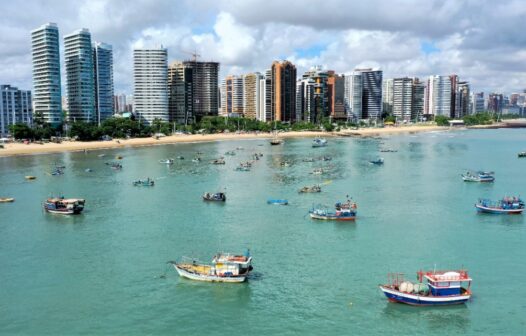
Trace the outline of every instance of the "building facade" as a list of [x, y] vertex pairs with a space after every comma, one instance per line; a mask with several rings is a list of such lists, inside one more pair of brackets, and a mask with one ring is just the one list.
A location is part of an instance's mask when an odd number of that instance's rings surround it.
[[315, 90], [316, 85], [315, 81], [311, 78], [304, 78], [297, 80], [296, 88], [296, 121], [315, 122], [316, 107]]
[[484, 92], [473, 92], [471, 95], [471, 103], [472, 109], [471, 114], [482, 113], [485, 109]]
[[382, 117], [382, 83], [383, 71], [376, 69], [358, 69], [354, 71], [361, 72], [362, 82], [362, 104], [361, 119], [377, 119]]
[[68, 100], [68, 112], [67, 117], [70, 122], [78, 121], [87, 122], [96, 122], [95, 103], [94, 73], [93, 54], [90, 31], [86, 29], [80, 29], [64, 37], [66, 80], [66, 89]]
[[296, 118], [296, 68], [290, 61], [276, 61], [272, 63], [270, 74], [271, 85], [267, 86], [265, 90], [270, 90], [270, 112], [272, 121], [294, 122]]
[[20, 90], [15, 87], [11, 87], [10, 85], [0, 85], [0, 136], [5, 137], [9, 132], [9, 126], [19, 123], [25, 124], [31, 127], [32, 125], [32, 104], [31, 91], [27, 90]]
[[462, 81], [457, 82], [457, 90], [455, 98], [457, 100], [455, 108], [454, 119], [461, 119], [465, 116], [470, 114], [470, 86], [468, 82]]
[[497, 93], [492, 93], [488, 95], [487, 109], [490, 111], [496, 113], [502, 113], [502, 112], [504, 105], [504, 98], [503, 94]]
[[221, 115], [226, 117], [227, 116], [237, 116], [239, 117], [244, 115], [244, 110], [243, 99], [244, 95], [243, 88], [244, 88], [243, 81], [243, 77], [231, 75], [229, 75], [222, 81], [221, 88]]
[[392, 115], [398, 120], [406, 122], [412, 120], [413, 100], [413, 79], [406, 77], [402, 78], [394, 78], [392, 81], [392, 94], [393, 98], [392, 103]]
[[412, 79], [412, 91], [413, 89], [412, 100], [413, 98], [412, 104], [411, 119], [415, 121], [421, 121], [424, 114], [424, 107], [425, 91], [426, 87], [424, 83], [416, 77]]
[[193, 72], [192, 68], [188, 67], [182, 62], [177, 61], [170, 64], [168, 71], [169, 110], [169, 117], [170, 121], [186, 125], [194, 121], [193, 114]]
[[452, 89], [451, 84], [451, 80], [449, 76], [430, 76], [428, 81], [427, 98], [427, 114], [436, 116], [438, 115], [445, 116], [449, 118], [451, 115], [451, 91]]
[[383, 112], [389, 115], [393, 115], [393, 86], [394, 84], [393, 79], [384, 79], [383, 82], [382, 92], [382, 96]]
[[30, 32], [31, 34], [33, 73], [33, 91], [34, 113], [35, 117], [44, 122], [56, 125], [62, 123], [61, 95], [60, 57], [59, 48], [59, 31], [56, 23], [48, 23]]
[[114, 110], [114, 104], [113, 99], [114, 91], [113, 68], [113, 55], [112, 46], [104, 43], [96, 42], [93, 46], [94, 81], [95, 105], [95, 120], [99, 126], [101, 122], [113, 116]]
[[262, 104], [262, 96], [264, 96], [264, 90], [262, 86], [264, 76], [258, 72], [243, 75], [243, 114], [245, 118], [256, 119], [260, 120], [262, 113], [264, 108]]
[[164, 121], [169, 121], [168, 106], [168, 79], [167, 50], [163, 48], [157, 49], [134, 49], [134, 112], [139, 120], [149, 125], [156, 119]]
[[327, 81], [328, 91], [329, 113], [330, 117], [334, 120], [346, 120], [347, 118], [345, 107], [344, 99], [345, 89], [345, 76], [336, 74], [334, 71], [331, 70], [327, 72], [329, 76]]
[[193, 117], [199, 119], [205, 116], [217, 116], [219, 109], [219, 95], [218, 91], [219, 83], [219, 71], [220, 67], [219, 63], [215, 62], [184, 61], [183, 63], [185, 67], [192, 69], [193, 93]]
[[348, 120], [355, 120], [362, 119], [362, 87], [363, 89], [362, 80], [362, 74], [356, 71], [351, 74], [345, 76], [345, 86], [344, 101]]

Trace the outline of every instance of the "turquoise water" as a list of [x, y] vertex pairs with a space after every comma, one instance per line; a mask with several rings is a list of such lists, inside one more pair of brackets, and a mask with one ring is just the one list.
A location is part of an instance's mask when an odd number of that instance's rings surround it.
[[[524, 216], [489, 216], [476, 214], [473, 204], [480, 197], [498, 198], [506, 194], [525, 194], [526, 160], [517, 159], [516, 153], [526, 148], [525, 130], [480, 130], [383, 137], [379, 139], [329, 139], [329, 147], [312, 149], [309, 139], [287, 140], [285, 146], [270, 146], [267, 141], [237, 141], [174, 145], [11, 158], [0, 158], [0, 196], [16, 197], [13, 204], [0, 204], [0, 334], [196, 334], [229, 335], [247, 333], [258, 335], [415, 334], [436, 335], [467, 334], [522, 334], [526, 326], [525, 301], [521, 295], [526, 271], [526, 232]], [[419, 308], [387, 302], [377, 285], [386, 281], [387, 272], [402, 272], [414, 281], [416, 270], [436, 268], [442, 269], [466, 267], [473, 278], [473, 298], [467, 305], [435, 308]], [[185, 255], [207, 260], [218, 251], [242, 252], [250, 247], [255, 267], [252, 279], [243, 284], [208, 284], [181, 279], [165, 263]], [[305, 216], [312, 203], [334, 204], [348, 193], [358, 202], [359, 217], [355, 223], [317, 222]], [[44, 214], [40, 203], [52, 193], [87, 199], [84, 214], [70, 217]], [[459, 179], [464, 169], [495, 170], [495, 184], [468, 184]], [[265, 154], [250, 172], [235, 172], [233, 167], [256, 151]], [[226, 188], [227, 204], [201, 202], [202, 192]], [[374, 167], [366, 161], [376, 157], [381, 146], [400, 150], [396, 153], [381, 153], [386, 164]], [[206, 162], [242, 145], [224, 166], [214, 166]], [[299, 187], [324, 182], [321, 194], [297, 194]], [[131, 181], [149, 176], [157, 180], [154, 188], [132, 187]], [[116, 173], [103, 163], [121, 154], [124, 169]], [[290, 206], [267, 206], [267, 198], [288, 198]], [[65, 175], [56, 177], [46, 174], [56, 164], [65, 164]], [[334, 161], [305, 163], [302, 158], [330, 155]], [[182, 155], [186, 158], [168, 167], [157, 160]], [[314, 167], [328, 167], [329, 173], [320, 177], [310, 174]], [[203, 162], [197, 164], [190, 161], [197, 151], [203, 152]], [[37, 181], [24, 181], [24, 175], [37, 175]], [[291, 161], [291, 167], [280, 167], [280, 161]]]

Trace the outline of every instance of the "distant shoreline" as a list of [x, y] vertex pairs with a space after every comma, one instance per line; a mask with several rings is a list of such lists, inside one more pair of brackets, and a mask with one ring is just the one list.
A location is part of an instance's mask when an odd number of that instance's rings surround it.
[[[67, 152], [86, 151], [151, 146], [165, 144], [201, 142], [209, 142], [231, 140], [247, 140], [270, 139], [275, 136], [270, 133], [248, 133], [244, 134], [228, 133], [222, 133], [220, 134], [208, 134], [176, 135], [168, 136], [157, 139], [151, 137], [145, 138], [121, 139], [109, 141], [95, 141], [89, 142], [73, 141], [63, 142], [59, 144], [53, 143], [38, 144], [34, 143], [27, 144], [17, 143], [12, 143], [4, 144], [4, 149], [0, 149], [0, 157], [18, 156]], [[306, 131], [299, 131], [283, 132], [278, 134], [278, 138], [338, 137], [362, 137], [388, 135], [422, 132], [441, 131], [449, 130], [452, 128], [437, 126], [420, 126], [404, 126], [380, 128], [366, 128], [354, 130], [346, 130], [338, 132]]]

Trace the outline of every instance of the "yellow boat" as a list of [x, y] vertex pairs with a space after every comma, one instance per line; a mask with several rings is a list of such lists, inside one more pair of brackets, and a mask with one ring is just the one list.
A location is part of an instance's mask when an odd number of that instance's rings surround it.
[[12, 202], [16, 199], [12, 198], [0, 198], [0, 203], [3, 203]]
[[36, 178], [36, 176], [25, 176], [25, 179], [28, 180], [35, 180]]

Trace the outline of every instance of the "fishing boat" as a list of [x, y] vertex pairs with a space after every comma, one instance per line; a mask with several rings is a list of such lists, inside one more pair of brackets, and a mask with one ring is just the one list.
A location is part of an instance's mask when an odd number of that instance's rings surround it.
[[280, 161], [280, 166], [283, 167], [289, 167], [290, 165], [291, 164], [287, 161], [282, 161], [281, 163]]
[[518, 155], [519, 158], [523, 158], [526, 157], [526, 151], [521, 151], [523, 152], [519, 152]]
[[487, 199], [479, 199], [478, 203], [475, 204], [476, 210], [483, 213], [498, 214], [520, 214], [524, 211], [525, 205], [524, 201], [521, 200], [520, 197], [505, 197], [495, 202]]
[[207, 192], [202, 196], [203, 200], [208, 201], [225, 202], [226, 200], [226, 194], [222, 192], [213, 193]]
[[487, 172], [481, 171], [475, 172], [467, 171], [466, 173], [461, 175], [464, 182], [494, 182], [495, 178], [494, 176], [494, 172]]
[[328, 156], [324, 156], [320, 159], [323, 161], [331, 161], [332, 159], [332, 157]]
[[163, 164], [167, 164], [170, 165], [174, 164], [174, 159], [170, 159], [172, 158], [169, 159], [159, 160], [159, 163]]
[[50, 174], [54, 176], [63, 175], [64, 173], [62, 169], [57, 168], [50, 173]]
[[109, 163], [110, 167], [115, 170], [120, 170], [124, 167], [119, 163]]
[[276, 205], [288, 205], [288, 200], [284, 199], [268, 199], [267, 202], [267, 204]]
[[380, 157], [381, 158], [378, 158], [374, 160], [370, 160], [369, 163], [376, 165], [383, 165], [384, 163], [384, 159]]
[[244, 150], [244, 148], [240, 146], [235, 148], [237, 149], [235, 150]]
[[198, 281], [213, 282], [238, 283], [244, 282], [247, 278], [249, 274], [249, 270], [244, 268], [243, 264], [226, 260], [226, 259], [222, 262], [217, 261], [216, 263], [208, 264], [200, 262], [195, 259], [182, 257], [184, 259], [180, 262], [170, 262], [174, 267], [180, 276], [189, 279]]
[[197, 157], [196, 157], [192, 159], [192, 162], [198, 163], [201, 162], [201, 158]]
[[323, 138], [315, 138], [312, 142], [312, 146], [313, 148], [324, 147], [327, 145], [327, 140]]
[[314, 159], [312, 158], [305, 158], [301, 161], [306, 162], [314, 162]]
[[85, 172], [90, 173], [88, 172], [92, 172], [94, 171], [90, 168], [86, 168], [85, 171]]
[[179, 160], [184, 160], [184, 157], [182, 156], [177, 156], [176, 158]]
[[250, 171], [250, 167], [241, 165], [240, 165], [236, 167], [235, 170], [236, 171], [241, 171], [246, 172]]
[[96, 156], [100, 157], [99, 158], [105, 157], [106, 154], [100, 154]]
[[28, 180], [35, 180], [36, 178], [36, 176], [25, 176], [25, 179]]
[[119, 155], [118, 155], [114, 158], [118, 160], [124, 159], [123, 158], [123, 157]]
[[0, 197], [0, 203], [7, 203], [14, 202], [15, 199], [14, 198], [6, 197]]
[[397, 150], [389, 149], [381, 149], [380, 152], [394, 153], [398, 151]]
[[306, 186], [302, 187], [299, 191], [299, 193], [317, 193], [321, 192], [321, 186], [319, 185], [314, 185], [312, 186]]
[[228, 253], [224, 253], [222, 252], [218, 253], [213, 257], [212, 262], [214, 265], [228, 263], [238, 264], [239, 266], [240, 273], [247, 273], [253, 270], [251, 263], [253, 258], [250, 256], [250, 252], [247, 248], [247, 251], [243, 255], [239, 255]]
[[151, 179], [148, 177], [147, 179], [141, 180], [140, 179], [132, 182], [133, 186], [154, 186], [154, 184], [155, 184], [153, 179]]
[[223, 165], [225, 164], [225, 160], [222, 158], [218, 158], [220, 159], [215, 159], [211, 161], [212, 164], [219, 165]]
[[324, 174], [325, 171], [321, 168], [315, 168], [311, 173], [311, 174], [318, 175]]
[[230, 151], [225, 152], [225, 155], [229, 155], [232, 156], [236, 155], [236, 152], [232, 150]]
[[270, 144], [274, 146], [277, 145], [281, 145], [283, 142], [283, 140], [278, 138], [273, 138], [270, 142]]
[[309, 212], [309, 214], [312, 219], [325, 220], [331, 220], [344, 221], [355, 220], [357, 213], [357, 206], [355, 202], [348, 198], [346, 202], [342, 203], [338, 201], [335, 205], [335, 209], [336, 210], [332, 211], [320, 206], [312, 208]]
[[85, 199], [65, 199], [63, 196], [58, 198], [50, 198], [46, 200], [43, 204], [44, 210], [51, 213], [60, 214], [70, 215], [75, 214], [79, 214], [83, 211], [85, 203]]
[[403, 274], [388, 274], [389, 283], [384, 285], [379, 286], [389, 301], [418, 306], [438, 306], [458, 304], [462, 304], [468, 301], [471, 296], [471, 292], [470, 288], [472, 280], [465, 270], [452, 271], [431, 271], [425, 272], [421, 271], [417, 272], [417, 276], [418, 282], [415, 283], [405, 280]]

